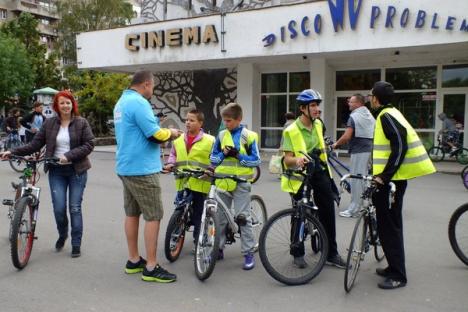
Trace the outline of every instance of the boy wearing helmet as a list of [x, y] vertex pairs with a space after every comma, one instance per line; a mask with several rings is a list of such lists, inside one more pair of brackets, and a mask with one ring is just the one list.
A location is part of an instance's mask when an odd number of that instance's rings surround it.
[[[307, 158], [300, 153], [314, 154], [318, 154], [319, 160], [314, 171], [311, 186], [314, 191], [314, 200], [318, 207], [319, 218], [325, 229], [327, 234], [329, 245], [329, 252], [327, 256], [327, 264], [341, 268], [345, 268], [345, 262], [338, 253], [337, 249], [335, 223], [334, 198], [331, 186], [331, 172], [327, 164], [327, 159], [325, 145], [323, 135], [323, 127], [322, 122], [314, 117], [318, 115], [319, 105], [322, 100], [320, 93], [312, 89], [308, 89], [301, 92], [296, 99], [299, 103], [300, 115], [292, 124], [283, 131], [283, 140], [284, 162], [287, 167], [292, 168], [302, 168], [307, 162]], [[291, 176], [283, 175], [281, 183], [282, 190], [291, 194], [296, 201], [302, 198], [302, 181], [295, 176]], [[304, 246], [303, 242], [292, 242], [290, 253], [294, 258], [294, 265], [300, 268], [304, 268], [308, 265], [304, 258]]]

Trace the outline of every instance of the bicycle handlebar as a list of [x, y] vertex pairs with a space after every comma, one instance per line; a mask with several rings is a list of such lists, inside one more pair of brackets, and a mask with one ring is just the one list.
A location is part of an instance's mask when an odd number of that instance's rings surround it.
[[[350, 174], [345, 174], [341, 179], [340, 181], [342, 182], [348, 179], [359, 179], [369, 181], [375, 183], [376, 183], [375, 178], [376, 177], [372, 175]], [[395, 193], [396, 189], [396, 185], [392, 182], [389, 183], [391, 193]]]
[[42, 162], [50, 164], [56, 164], [59, 162], [59, 158], [55, 157], [46, 157], [37, 159], [29, 157], [20, 156], [11, 154], [7, 159], [3, 159], [2, 161], [7, 161], [10, 159], [16, 160], [15, 159], [24, 161], [28, 163], [35, 163], [37, 164]]

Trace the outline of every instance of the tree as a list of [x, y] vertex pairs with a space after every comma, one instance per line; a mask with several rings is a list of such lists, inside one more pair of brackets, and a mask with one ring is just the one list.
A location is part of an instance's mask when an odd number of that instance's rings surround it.
[[0, 80], [0, 106], [4, 106], [14, 97], [18, 96], [22, 98], [28, 98], [31, 94], [33, 88], [35, 77], [34, 71], [31, 71], [31, 64], [25, 46], [18, 40], [0, 32], [0, 77], [2, 77]]
[[29, 13], [23, 11], [19, 17], [2, 25], [1, 31], [11, 37], [16, 38], [23, 43], [30, 61], [30, 67], [35, 74], [35, 79], [33, 88], [40, 88], [48, 86], [54, 88], [60, 88], [61, 84], [61, 78], [58, 66], [58, 61], [57, 54], [52, 53], [48, 56], [46, 55], [47, 49], [45, 45], [40, 42], [40, 34], [37, 29], [38, 23], [37, 19]]
[[59, 22], [60, 42], [60, 47], [63, 58], [69, 61], [76, 62], [76, 43], [75, 39], [76, 33], [97, 30], [106, 29], [126, 25], [133, 16], [133, 10], [131, 4], [123, 0], [62, 0], [58, 2], [58, 10], [61, 15], [61, 21]]
[[123, 74], [111, 74], [88, 71], [82, 74], [82, 87], [79, 91], [75, 92], [79, 99], [79, 103], [80, 111], [89, 117], [91, 114], [93, 120], [92, 125], [94, 131], [99, 135], [106, 134], [107, 130], [104, 125], [107, 120], [113, 113], [113, 107], [121, 95], [122, 91], [128, 87], [130, 83], [130, 76]]

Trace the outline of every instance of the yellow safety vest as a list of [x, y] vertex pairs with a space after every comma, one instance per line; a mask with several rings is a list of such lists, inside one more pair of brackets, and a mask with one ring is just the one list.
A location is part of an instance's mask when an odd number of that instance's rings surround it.
[[[255, 168], [242, 166], [239, 160], [233, 157], [226, 157], [220, 165], [215, 168], [215, 173], [229, 175], [234, 175], [240, 178], [246, 179], [250, 181], [253, 179], [254, 169]], [[254, 141], [258, 142], [258, 134], [245, 128], [244, 128], [242, 130], [240, 142], [240, 148], [239, 153], [243, 155], [247, 155], [246, 147], [250, 147]], [[223, 130], [218, 135], [222, 149], [227, 146], [234, 146], [232, 135], [229, 130]], [[238, 183], [230, 179], [224, 179], [222, 180], [217, 180], [216, 183], [217, 187], [226, 191], [234, 191]]]
[[[296, 157], [305, 157], [301, 152], [308, 154], [308, 151], [306, 149], [306, 143], [296, 122], [294, 122], [283, 131], [283, 137], [288, 136], [292, 143], [294, 155]], [[287, 175], [283, 173], [281, 177], [281, 187], [282, 191], [290, 193], [297, 193], [303, 183], [304, 178], [300, 175], [296, 174], [291, 175]], [[319, 158], [323, 163], [327, 164], [327, 160], [326, 147], [323, 136], [323, 127], [322, 122], [315, 118], [313, 125], [313, 131], [316, 131], [319, 139], [319, 148], [321, 152]], [[327, 166], [330, 177], [332, 177], [331, 169]], [[284, 167], [286, 167], [284, 163]]]
[[[185, 142], [185, 134], [183, 134], [172, 143], [176, 152], [176, 168], [181, 170], [184, 169], [205, 169], [209, 167], [210, 163], [210, 155], [215, 138], [208, 134], [204, 134], [200, 140], [193, 143], [189, 153], [188, 154]], [[210, 182], [205, 180], [197, 179], [199, 178], [190, 177], [189, 179], [183, 178], [185, 179], [180, 178], [176, 179], [176, 188], [178, 191], [182, 190], [186, 187], [193, 191], [204, 193], [208, 193], [210, 188]]]
[[406, 142], [407, 140], [408, 149], [406, 153], [402, 164], [392, 178], [392, 180], [405, 180], [437, 172], [431, 161], [424, 147], [417, 134], [413, 128], [399, 111], [395, 108], [386, 108], [381, 111], [376, 119], [375, 130], [373, 144], [373, 151], [372, 155], [373, 163], [373, 176], [382, 173], [388, 161], [391, 151], [390, 141], [386, 137], [383, 130], [381, 120], [381, 116], [386, 113], [390, 114], [394, 118], [406, 129], [407, 133]]

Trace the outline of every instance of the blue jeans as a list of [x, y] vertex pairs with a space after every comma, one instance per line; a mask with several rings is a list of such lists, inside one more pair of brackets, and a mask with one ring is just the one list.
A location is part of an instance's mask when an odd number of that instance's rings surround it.
[[67, 198], [67, 189], [68, 191], [69, 209], [71, 225], [71, 240], [72, 246], [80, 246], [82, 237], [83, 229], [82, 214], [81, 207], [83, 195], [87, 180], [87, 172], [77, 175], [72, 165], [65, 165], [61, 166], [49, 166], [49, 182], [55, 218], [59, 237], [64, 238], [68, 236]]

